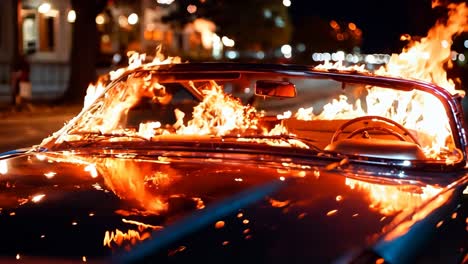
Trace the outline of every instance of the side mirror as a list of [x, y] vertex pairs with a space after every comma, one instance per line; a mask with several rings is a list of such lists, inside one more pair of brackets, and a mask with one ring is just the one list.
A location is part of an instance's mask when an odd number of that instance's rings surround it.
[[264, 80], [257, 80], [255, 87], [255, 95], [264, 96], [284, 98], [292, 98], [296, 97], [296, 90], [295, 85], [291, 83], [286, 81]]

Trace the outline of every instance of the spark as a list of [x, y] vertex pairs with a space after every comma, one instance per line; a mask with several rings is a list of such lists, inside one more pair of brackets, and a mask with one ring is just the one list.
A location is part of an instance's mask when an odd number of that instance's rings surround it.
[[45, 194], [40, 194], [33, 196], [33, 198], [31, 200], [32, 202], [37, 203], [41, 201], [45, 196]]
[[215, 223], [215, 227], [216, 229], [220, 229], [223, 228], [225, 226], [225, 222], [223, 221], [218, 221]]
[[335, 215], [338, 211], [339, 210], [335, 209], [333, 210], [332, 210], [326, 213], [328, 214], [325, 215], [330, 216]]

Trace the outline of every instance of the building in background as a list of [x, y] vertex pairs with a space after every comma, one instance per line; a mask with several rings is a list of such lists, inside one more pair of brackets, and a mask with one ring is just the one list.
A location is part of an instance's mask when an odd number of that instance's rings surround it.
[[[16, 56], [25, 55], [30, 65], [30, 80], [32, 84], [33, 98], [47, 99], [56, 97], [63, 93], [67, 85], [69, 76], [69, 60], [71, 37], [71, 23], [67, 21], [70, 8], [69, 0], [49, 0], [45, 1], [35, 0], [1, 0], [0, 6], [0, 96], [10, 96], [10, 73]], [[13, 23], [17, 18], [17, 26]], [[18, 14], [15, 18], [15, 9]]]
[[[0, 97], [7, 98], [11, 96], [10, 75], [14, 62], [19, 55], [25, 55], [30, 65], [30, 78], [32, 85], [32, 93], [33, 99], [53, 99], [62, 95], [67, 88], [70, 74], [70, 59], [73, 24], [79, 14], [71, 9], [71, 4], [69, 0], [1, 0], [0, 5]], [[104, 10], [96, 16], [96, 24], [100, 37], [100, 43], [97, 67], [104, 68], [103, 72], [119, 64], [125, 64], [126, 53], [131, 50], [153, 54], [157, 45], [163, 45], [165, 53], [192, 59], [213, 59], [213, 47], [220, 49], [218, 44], [213, 45], [213, 39], [220, 41], [214, 34], [216, 27], [212, 22], [198, 20], [197, 24], [190, 22], [179, 27], [164, 21], [164, 17], [175, 9], [179, 8], [175, 2], [159, 3], [153, 0], [140, 0], [134, 1], [120, 0], [109, 0]], [[86, 41], [85, 35], [82, 41]]]

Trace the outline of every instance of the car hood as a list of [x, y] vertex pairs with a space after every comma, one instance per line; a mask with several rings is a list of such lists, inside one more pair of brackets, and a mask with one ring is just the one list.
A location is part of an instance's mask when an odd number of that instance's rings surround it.
[[3, 168], [0, 184], [0, 233], [0, 255], [34, 259], [54, 256], [59, 259], [105, 259], [112, 256], [136, 257], [127, 252], [155, 241], [159, 242], [150, 251], [142, 254], [158, 258], [162, 261], [225, 260], [239, 261], [244, 259], [266, 262], [283, 262], [311, 257], [318, 263], [328, 262], [374, 241], [403, 210], [407, 215], [443, 189], [420, 181], [386, 180], [354, 174], [349, 175], [329, 170], [330, 166], [306, 165], [288, 160], [283, 161], [255, 160], [248, 156], [241, 160], [222, 155], [210, 158], [184, 157], [138, 157], [134, 155], [102, 156], [73, 155], [69, 153], [27, 153], [1, 160]]

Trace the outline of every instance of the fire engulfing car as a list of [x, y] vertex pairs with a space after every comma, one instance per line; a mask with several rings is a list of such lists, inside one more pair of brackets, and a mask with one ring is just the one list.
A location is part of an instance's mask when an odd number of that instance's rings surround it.
[[112, 81], [89, 89], [83, 111], [60, 130], [33, 148], [3, 153], [0, 162], [0, 232], [0, 252], [2, 259], [47, 262], [78, 261], [174, 263], [182, 262], [261, 263], [307, 262], [324, 263], [459, 263], [467, 261], [468, 244], [467, 141], [459, 95], [426, 82], [345, 71], [319, 70], [303, 66], [206, 63], [184, 63], [164, 65], [146, 65], [113, 73]]

